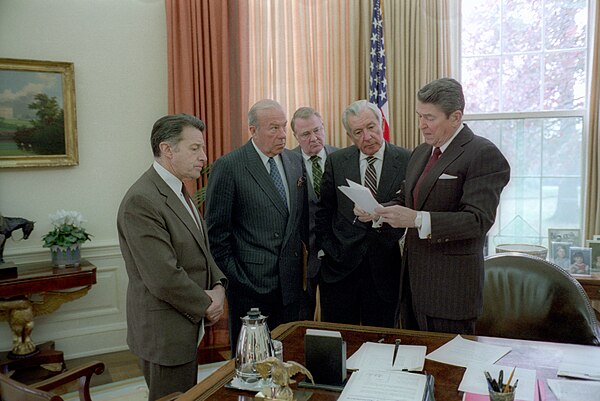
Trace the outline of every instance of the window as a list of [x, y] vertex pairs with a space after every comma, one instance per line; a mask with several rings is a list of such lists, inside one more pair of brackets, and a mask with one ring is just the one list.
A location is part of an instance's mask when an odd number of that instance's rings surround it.
[[586, 107], [588, 24], [588, 0], [463, 0], [461, 18], [461, 76], [466, 98], [465, 122], [477, 133], [492, 140], [509, 160], [511, 167], [511, 181], [503, 192], [496, 222], [489, 234], [489, 250], [493, 251], [496, 245], [507, 243], [522, 243], [548, 245], [547, 236], [548, 228], [581, 228], [583, 209], [584, 144], [585, 140], [584, 119]]

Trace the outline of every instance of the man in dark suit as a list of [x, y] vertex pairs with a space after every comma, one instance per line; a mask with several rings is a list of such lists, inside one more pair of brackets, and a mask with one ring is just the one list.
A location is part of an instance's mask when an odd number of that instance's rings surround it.
[[470, 334], [474, 332], [475, 321], [482, 311], [484, 274], [483, 267], [484, 258], [483, 251], [486, 234], [494, 223], [501, 192], [511, 177], [509, 164], [497, 147], [487, 139], [475, 135], [462, 120], [465, 103], [461, 85], [456, 80], [445, 78], [430, 82], [419, 91], [416, 109], [424, 142], [413, 151], [408, 165], [404, 190], [394, 205], [375, 210], [385, 222], [395, 227], [407, 227], [399, 315], [403, 328], [431, 331]]
[[206, 196], [206, 217], [211, 248], [216, 261], [229, 279], [228, 296], [231, 347], [234, 355], [241, 324], [240, 318], [245, 316], [251, 307], [258, 307], [263, 315], [269, 316], [267, 322], [271, 330], [282, 323], [298, 320], [303, 299], [302, 264], [302, 242], [308, 235], [308, 216], [306, 179], [301, 156], [285, 148], [287, 117], [281, 106], [273, 100], [261, 100], [252, 106], [248, 114], [249, 130], [252, 138], [243, 146], [220, 158], [212, 165]]
[[309, 183], [308, 188], [309, 216], [309, 239], [305, 283], [305, 294], [307, 298], [306, 307], [301, 313], [301, 318], [305, 320], [311, 320], [315, 319], [316, 299], [320, 261], [317, 256], [318, 250], [315, 246], [315, 216], [320, 196], [320, 190], [323, 172], [327, 156], [338, 149], [325, 143], [326, 134], [321, 115], [312, 108], [308, 107], [300, 107], [294, 114], [290, 124], [295, 137], [300, 145], [292, 150], [302, 155]]
[[164, 116], [154, 124], [151, 135], [151, 144], [155, 159], [153, 165], [133, 184], [124, 197], [118, 212], [117, 225], [120, 245], [129, 279], [127, 291], [127, 340], [130, 350], [141, 359], [141, 366], [150, 391], [149, 401], [177, 391], [184, 392], [195, 385], [197, 380], [197, 346], [204, 333], [204, 327], [218, 321], [224, 310], [226, 279], [213, 260], [206, 237], [206, 227], [183, 187], [183, 181], [197, 179], [206, 160], [203, 135], [204, 123], [195, 117], [184, 114]]
[[400, 252], [398, 242], [405, 230], [356, 221], [353, 211], [354, 203], [337, 189], [339, 185], [348, 185], [347, 178], [371, 188], [376, 200], [380, 203], [390, 201], [400, 188], [405, 175], [406, 164], [410, 154], [407, 150], [385, 142], [383, 136], [381, 113], [377, 106], [364, 100], [359, 100], [347, 107], [342, 116], [342, 122], [353, 145], [332, 153], [327, 159], [321, 186], [321, 204], [316, 215], [316, 226], [317, 248], [323, 252], [319, 283], [322, 319], [331, 322], [393, 327], [395, 310], [398, 299], [398, 289], [400, 273]]

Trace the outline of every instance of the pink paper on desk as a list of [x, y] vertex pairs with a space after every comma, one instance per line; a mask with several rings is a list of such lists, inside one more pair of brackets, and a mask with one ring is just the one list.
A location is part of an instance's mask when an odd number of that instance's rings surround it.
[[[537, 384], [534, 391], [534, 401], [545, 401], [546, 399], [545, 384], [543, 380], [538, 379], [536, 382]], [[462, 401], [490, 401], [489, 395], [484, 395], [472, 393], [465, 393]], [[523, 401], [521, 400], [515, 400], [518, 401]]]

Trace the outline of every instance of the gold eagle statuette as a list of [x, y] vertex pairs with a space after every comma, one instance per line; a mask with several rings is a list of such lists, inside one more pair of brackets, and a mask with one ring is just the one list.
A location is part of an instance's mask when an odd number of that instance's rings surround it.
[[290, 378], [299, 373], [303, 374], [314, 384], [313, 378], [310, 372], [302, 365], [294, 361], [281, 362], [277, 357], [269, 357], [257, 363], [256, 364], [256, 369], [263, 379], [267, 379], [270, 375], [273, 383], [278, 387], [274, 388], [267, 388], [262, 391], [266, 399], [282, 401], [294, 401], [294, 396], [293, 392], [289, 385], [293, 382]]

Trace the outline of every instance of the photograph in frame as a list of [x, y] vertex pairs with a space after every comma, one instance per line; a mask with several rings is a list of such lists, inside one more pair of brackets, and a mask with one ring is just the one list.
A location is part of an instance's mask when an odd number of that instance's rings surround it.
[[585, 247], [578, 247], [572, 246], [569, 251], [571, 263], [570, 270], [571, 275], [578, 275], [589, 276], [591, 275], [591, 271], [592, 249]]
[[581, 235], [581, 229], [562, 229], [548, 228], [548, 243], [550, 244], [553, 242], [568, 242], [575, 246], [580, 247], [582, 246]]
[[549, 261], [557, 265], [567, 271], [570, 271], [571, 261], [569, 255], [569, 251], [572, 244], [568, 242], [551, 242], [550, 250], [549, 255]]
[[78, 164], [74, 73], [73, 63], [66, 62], [27, 60], [0, 58], [0, 168], [71, 166]]
[[594, 272], [600, 272], [600, 240], [587, 240], [586, 242], [586, 246], [592, 250], [591, 261], [591, 271]]

